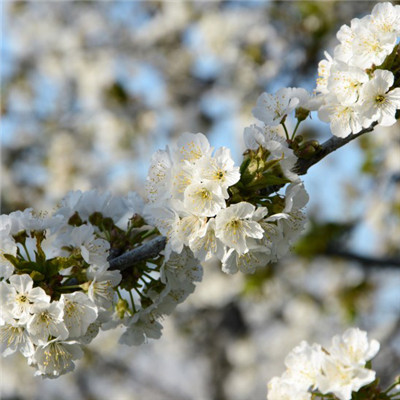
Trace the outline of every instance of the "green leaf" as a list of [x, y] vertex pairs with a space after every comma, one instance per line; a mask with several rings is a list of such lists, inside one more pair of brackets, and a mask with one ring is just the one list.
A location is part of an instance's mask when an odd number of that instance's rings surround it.
[[3, 256], [5, 258], [17, 269], [18, 269], [19, 263], [22, 261], [20, 260], [14, 256], [10, 254], [4, 253]]
[[262, 181], [263, 181], [264, 186], [277, 185], [283, 185], [291, 182], [292, 181], [283, 176], [281, 177], [275, 175], [267, 172], [268, 173], [263, 173], [264, 177]]

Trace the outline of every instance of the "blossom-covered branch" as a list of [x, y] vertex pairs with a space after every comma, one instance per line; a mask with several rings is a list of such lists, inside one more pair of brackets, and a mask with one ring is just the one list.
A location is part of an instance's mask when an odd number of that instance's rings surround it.
[[[183, 133], [177, 142], [155, 153], [151, 160], [143, 197], [131, 192], [122, 197], [96, 191], [68, 193], [52, 214], [37, 213], [30, 209], [0, 216], [1, 255], [0, 260], [0, 351], [5, 356], [18, 351], [24, 355], [40, 376], [55, 377], [72, 370], [76, 359], [82, 356], [82, 345], [89, 343], [101, 329], [125, 327], [119, 342], [130, 345], [140, 345], [150, 338], [160, 338], [163, 317], [169, 314], [194, 291], [196, 283], [202, 280], [202, 262], [217, 258], [224, 273], [252, 273], [280, 259], [302, 232], [306, 219], [304, 210], [309, 198], [299, 175], [328, 154], [379, 125], [390, 126], [396, 122], [396, 111], [400, 106], [398, 38], [400, 34], [400, 6], [383, 3], [374, 7], [372, 15], [352, 22], [351, 27], [342, 27], [338, 34], [340, 45], [336, 47], [335, 54], [320, 63], [320, 75], [314, 95], [301, 88], [283, 88], [274, 94], [262, 93], [252, 112], [259, 122], [244, 129], [245, 151], [240, 165], [236, 165], [228, 148], [214, 149], [203, 133]], [[371, 381], [375, 375], [364, 368], [364, 357], [355, 370], [358, 383], [345, 389], [332, 389], [325, 375], [344, 372], [328, 357], [323, 357], [325, 368], [319, 388], [323, 392], [334, 392], [342, 400], [347, 400], [349, 391]], [[297, 133], [299, 125], [315, 110], [320, 119], [329, 123], [334, 137], [321, 146], [313, 141], [304, 141]]]

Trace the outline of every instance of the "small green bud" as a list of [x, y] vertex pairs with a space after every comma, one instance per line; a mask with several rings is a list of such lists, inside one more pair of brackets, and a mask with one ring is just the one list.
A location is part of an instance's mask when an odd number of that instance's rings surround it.
[[134, 228], [138, 228], [143, 226], [145, 223], [143, 217], [138, 214], [134, 214], [130, 219], [130, 226]]
[[129, 305], [126, 299], [119, 299], [116, 305], [116, 311], [120, 319], [123, 319], [125, 313], [129, 311]]
[[299, 144], [304, 140], [304, 137], [301, 135], [299, 135], [294, 138], [294, 142], [295, 142]]
[[30, 274], [30, 278], [31, 276], [32, 280], [36, 282], [41, 281], [45, 279], [45, 276], [41, 273], [38, 271], [32, 271]]
[[295, 113], [296, 120], [297, 118], [299, 122], [303, 121], [309, 117], [310, 111], [301, 107], [297, 108], [296, 107]]
[[315, 155], [316, 151], [316, 150], [313, 146], [307, 145], [305, 146], [301, 146], [296, 153], [296, 154], [299, 158], [308, 159], [309, 159]]
[[83, 222], [78, 213], [79, 212], [76, 212], [69, 218], [68, 223], [70, 225], [75, 226], [79, 226], [83, 224]]
[[25, 244], [26, 239], [28, 236], [25, 230], [24, 231], [20, 231], [20, 232], [14, 235], [13, 234], [14, 241], [18, 243]]
[[321, 147], [318, 141], [316, 140], [310, 140], [305, 142], [296, 150], [295, 154], [300, 158], [306, 159], [310, 159], [312, 157], [319, 151]]
[[89, 216], [89, 222], [94, 225], [98, 227], [100, 227], [103, 222], [103, 217], [102, 213], [98, 212], [95, 212]]

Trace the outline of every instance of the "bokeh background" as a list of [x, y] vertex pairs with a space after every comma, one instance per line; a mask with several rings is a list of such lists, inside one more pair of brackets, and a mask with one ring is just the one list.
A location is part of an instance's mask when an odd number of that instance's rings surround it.
[[[314, 89], [318, 61], [337, 44], [335, 33], [343, 23], [370, 13], [376, 2], [348, 1], [246, 1], [10, 1], [1, 3], [1, 124], [2, 168], [1, 213], [29, 207], [50, 211], [69, 190], [98, 188], [122, 195], [131, 190], [141, 192], [152, 152], [164, 147], [184, 131], [205, 133], [214, 147], [228, 146], [239, 164], [243, 150], [242, 129], [255, 121], [250, 112], [262, 91], [273, 92], [286, 85]], [[205, 276], [194, 294], [165, 321], [163, 338], [134, 349], [117, 344], [118, 332], [105, 332], [87, 348], [84, 360], [79, 362], [75, 372], [56, 380], [39, 379], [18, 355], [1, 360], [1, 396], [3, 400], [125, 399], [224, 400], [265, 399], [267, 380], [283, 371], [285, 354], [303, 339], [327, 344], [330, 337], [351, 326], [359, 326], [381, 341], [382, 349], [374, 365], [386, 383], [400, 371], [400, 124], [377, 130], [342, 148], [311, 169], [304, 180], [311, 199], [307, 210], [310, 221], [303, 237], [289, 256], [251, 276], [223, 274], [216, 262], [205, 265]], [[323, 141], [330, 137], [329, 128], [315, 116], [302, 127], [301, 135]]]

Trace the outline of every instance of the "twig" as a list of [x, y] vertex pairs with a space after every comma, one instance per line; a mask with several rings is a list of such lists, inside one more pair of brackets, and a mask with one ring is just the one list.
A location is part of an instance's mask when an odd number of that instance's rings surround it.
[[165, 248], [166, 242], [166, 238], [162, 236], [159, 236], [147, 242], [146, 242], [140, 246], [117, 257], [112, 259], [109, 261], [111, 270], [118, 270], [122, 271], [132, 266], [137, 262], [142, 261], [146, 259], [155, 257]]
[[299, 158], [293, 170], [296, 173], [300, 175], [305, 175], [310, 167], [317, 163], [334, 151], [340, 148], [351, 141], [359, 137], [364, 134], [373, 131], [378, 122], [373, 122], [370, 127], [366, 128], [355, 134], [351, 134], [345, 138], [341, 138], [334, 136], [326, 141], [322, 144], [319, 150], [314, 156], [309, 159], [305, 159]]
[[390, 258], [386, 257], [378, 258], [360, 255], [346, 250], [337, 250], [329, 247], [323, 255], [326, 256], [330, 256], [335, 257], [342, 258], [348, 261], [354, 261], [359, 263], [366, 267], [372, 267], [395, 268], [400, 268], [400, 259], [396, 258]]
[[[137, 262], [157, 256], [166, 246], [166, 237], [159, 236], [154, 239], [138, 247], [115, 258], [111, 257], [110, 264], [110, 269], [122, 271], [130, 267]], [[322, 144], [319, 150], [314, 156], [309, 159], [298, 159], [293, 171], [300, 175], [306, 174], [309, 168], [324, 158], [331, 153], [353, 140], [368, 132], [371, 132], [377, 124], [375, 121], [371, 126], [362, 130], [356, 134], [351, 134], [344, 138], [339, 138], [334, 136]], [[386, 260], [375, 260], [360, 256], [353, 255], [349, 255], [345, 258], [361, 262], [365, 265], [390, 266], [400, 267], [400, 262], [396, 260], [389, 262]], [[274, 185], [263, 189], [263, 195], [268, 195], [279, 190], [279, 186]], [[344, 257], [343, 252], [342, 255], [336, 254], [338, 256]]]

